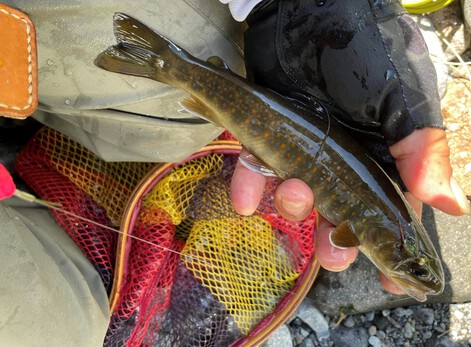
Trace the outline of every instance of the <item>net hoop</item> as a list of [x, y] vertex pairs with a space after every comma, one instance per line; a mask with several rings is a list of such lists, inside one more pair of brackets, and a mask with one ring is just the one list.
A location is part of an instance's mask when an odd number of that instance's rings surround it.
[[[168, 173], [174, 168], [195, 159], [212, 154], [238, 155], [241, 151], [242, 147], [238, 141], [224, 140], [213, 141], [213, 142], [199, 150], [189, 157], [177, 163], [165, 163], [157, 165], [153, 170], [144, 177], [134, 190], [129, 199], [125, 208], [120, 228], [121, 233], [118, 238], [116, 253], [115, 274], [112, 289], [109, 300], [110, 311], [114, 312], [121, 293], [121, 289], [127, 270], [127, 261], [133, 240], [130, 236], [134, 227], [140, 208], [143, 197]], [[275, 309], [274, 314], [270, 314], [264, 318], [244, 337], [234, 342], [231, 346], [257, 346], [265, 340], [292, 315], [304, 298], [314, 282], [319, 270], [320, 266], [314, 254], [309, 263], [304, 271], [299, 277], [289, 293], [282, 298]]]

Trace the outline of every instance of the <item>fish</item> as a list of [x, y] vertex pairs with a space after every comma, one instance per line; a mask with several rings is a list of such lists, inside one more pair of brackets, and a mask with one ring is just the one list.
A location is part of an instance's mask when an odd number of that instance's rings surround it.
[[[181, 106], [186, 110], [229, 131], [267, 168], [282, 179], [299, 178], [308, 184], [314, 192], [316, 211], [337, 227], [330, 233], [331, 243], [339, 247], [358, 247], [382, 273], [407, 294], [420, 302], [426, 301], [428, 296], [441, 294], [445, 286], [444, 273], [440, 258], [424, 227], [404, 196], [399, 186], [386, 173], [344, 129], [328, 117], [328, 109], [318, 102], [307, 105], [281, 95], [261, 86], [252, 83], [231, 71], [221, 58], [214, 56], [205, 61], [193, 56], [181, 47], [139, 21], [123, 13], [114, 13], [114, 33], [118, 42], [98, 55], [94, 63], [99, 67], [112, 72], [147, 78], [179, 88], [189, 93], [189, 97], [181, 101]], [[247, 161], [247, 165], [256, 166]]]

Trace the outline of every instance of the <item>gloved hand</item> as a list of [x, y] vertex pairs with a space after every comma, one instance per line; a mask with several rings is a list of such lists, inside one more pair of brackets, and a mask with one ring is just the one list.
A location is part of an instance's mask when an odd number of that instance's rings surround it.
[[367, 0], [346, 1], [334, 0], [321, 1], [317, 0], [279, 1], [265, 0], [254, 9], [247, 19], [249, 27], [245, 35], [245, 55], [248, 77], [256, 83], [273, 89], [281, 94], [300, 99], [308, 104], [310, 97], [322, 101], [332, 117], [349, 129], [351, 134], [397, 179], [392, 159], [387, 148], [418, 129], [428, 127], [443, 128], [439, 99], [436, 83], [436, 73], [420, 31], [410, 16], [406, 14], [399, 1], [385, 0], [381, 1]]
[[[256, 83], [270, 88], [282, 94], [299, 100], [309, 106], [310, 100], [321, 101], [334, 119], [344, 126], [387, 171], [396, 180], [402, 179], [404, 185], [409, 191], [406, 196], [420, 217], [422, 201], [453, 215], [470, 213], [471, 209], [462, 190], [452, 175], [449, 159], [449, 150], [442, 124], [440, 105], [436, 84], [436, 75], [420, 31], [397, 0], [265, 0], [258, 4], [247, 19], [249, 27], [245, 35], [245, 55], [248, 78]], [[302, 219], [314, 202], [309, 187], [296, 180], [287, 180], [281, 184], [276, 193], [275, 202], [279, 212], [287, 218]], [[233, 176], [232, 197], [235, 208], [243, 214], [250, 214], [257, 206], [264, 180], [240, 165]], [[324, 268], [335, 271], [345, 269], [356, 257], [357, 249], [339, 250], [329, 244], [328, 235], [332, 226], [324, 220], [319, 224], [316, 242], [316, 257]], [[392, 293], [401, 292], [382, 277], [383, 286]]]

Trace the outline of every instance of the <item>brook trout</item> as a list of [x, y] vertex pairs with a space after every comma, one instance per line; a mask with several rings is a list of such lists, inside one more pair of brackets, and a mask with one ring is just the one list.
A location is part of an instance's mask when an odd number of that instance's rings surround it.
[[98, 56], [95, 62], [97, 66], [110, 71], [149, 78], [187, 91], [192, 97], [182, 101], [182, 105], [188, 110], [230, 131], [252, 153], [261, 160], [281, 178], [299, 178], [311, 187], [315, 195], [315, 209], [337, 227], [331, 234], [332, 243], [341, 247], [357, 246], [386, 276], [409, 295], [419, 301], [425, 301], [428, 295], [439, 295], [444, 289], [444, 275], [440, 259], [423, 226], [399, 188], [350, 136], [337, 125], [326, 122], [312, 114], [325, 112], [321, 104], [316, 110], [299, 105], [271, 91], [250, 83], [227, 68], [220, 58], [212, 57], [206, 61], [200, 60], [142, 23], [124, 14], [117, 13], [114, 17], [114, 29], [118, 44], [109, 48]]

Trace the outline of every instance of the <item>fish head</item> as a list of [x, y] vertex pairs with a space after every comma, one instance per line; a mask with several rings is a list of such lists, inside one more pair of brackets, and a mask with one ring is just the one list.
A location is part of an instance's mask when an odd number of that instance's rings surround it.
[[441, 261], [426, 231], [421, 222], [416, 219], [409, 223], [404, 222], [397, 225], [400, 237], [378, 245], [373, 256], [378, 267], [392, 282], [410, 296], [421, 302], [426, 301], [428, 295], [437, 295], [443, 292], [445, 283], [443, 270]]

